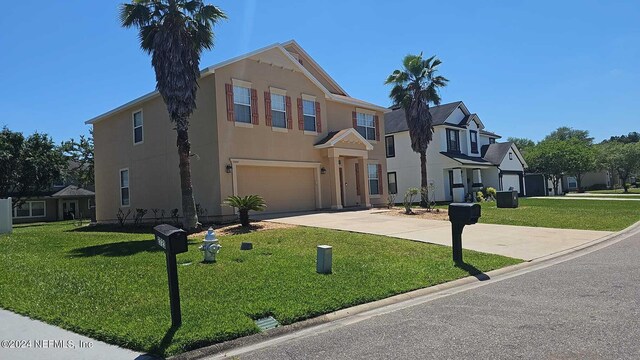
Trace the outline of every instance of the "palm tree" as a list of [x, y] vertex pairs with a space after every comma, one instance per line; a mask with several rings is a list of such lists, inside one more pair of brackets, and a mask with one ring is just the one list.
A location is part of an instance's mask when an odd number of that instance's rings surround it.
[[200, 0], [134, 0], [130, 3], [120, 5], [120, 21], [124, 28], [135, 27], [139, 29], [140, 47], [151, 56], [157, 83], [156, 87], [165, 102], [171, 121], [176, 125], [182, 200], [185, 230], [194, 231], [198, 226], [198, 220], [193, 193], [190, 164], [190, 144], [188, 134], [189, 118], [196, 107], [196, 95], [200, 73], [199, 66], [201, 51], [213, 48], [213, 26], [221, 19], [227, 18], [225, 14], [216, 6], [205, 4]]
[[248, 227], [250, 224], [249, 211], [264, 211], [266, 207], [266, 203], [262, 197], [258, 195], [248, 195], [244, 197], [233, 195], [226, 198], [223, 204], [228, 206], [233, 207], [238, 209], [240, 222], [243, 227]]
[[427, 148], [433, 137], [432, 117], [429, 110], [429, 103], [436, 105], [440, 104], [439, 88], [446, 86], [449, 80], [436, 74], [441, 61], [434, 56], [424, 60], [421, 53], [417, 55], [408, 55], [403, 58], [403, 70], [395, 70], [387, 79], [385, 84], [394, 84], [389, 96], [397, 107], [402, 107], [405, 112], [411, 140], [412, 150], [420, 154], [421, 168], [421, 206], [429, 208], [427, 188], [428, 190], [426, 159]]

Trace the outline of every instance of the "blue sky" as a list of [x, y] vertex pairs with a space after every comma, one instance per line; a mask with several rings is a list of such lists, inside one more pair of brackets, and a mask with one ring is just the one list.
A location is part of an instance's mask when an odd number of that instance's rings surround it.
[[[326, 1], [293, 1], [221, 0], [212, 2], [227, 12], [229, 19], [216, 28], [216, 48], [204, 54], [201, 63], [204, 67], [273, 43], [294, 39], [352, 96], [387, 107], [389, 87], [382, 84], [387, 75], [400, 66], [401, 58], [408, 53], [436, 54], [443, 61], [440, 73], [450, 79], [450, 85], [441, 92], [443, 102], [463, 100], [471, 111], [478, 113], [488, 129], [503, 135], [540, 139], [557, 127], [564, 125], [587, 130], [598, 140], [639, 130], [640, 68], [640, 1], [371, 1]], [[84, 121], [153, 90], [155, 81], [149, 57], [139, 49], [136, 30], [120, 28], [117, 17], [118, 1], [66, 1], [31, 1], [28, 8], [21, 2], [6, 2], [0, 15], [0, 124], [24, 133], [47, 132], [59, 141], [87, 133], [89, 128]]]

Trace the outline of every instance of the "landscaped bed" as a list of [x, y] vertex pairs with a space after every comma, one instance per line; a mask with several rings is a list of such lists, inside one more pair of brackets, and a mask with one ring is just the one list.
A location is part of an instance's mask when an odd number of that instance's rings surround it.
[[[455, 266], [451, 260], [451, 248], [378, 236], [303, 227], [277, 229], [219, 237], [222, 248], [216, 264], [201, 264], [200, 240], [191, 239], [188, 252], [178, 256], [183, 325], [171, 332], [166, 271], [164, 256], [149, 233], [127, 233], [77, 227], [67, 222], [17, 227], [12, 235], [1, 235], [0, 307], [7, 309], [105, 341], [136, 350], [168, 355], [258, 332], [254, 319], [272, 314], [280, 323], [287, 324], [340, 309], [467, 276], [469, 272]], [[484, 272], [520, 262], [519, 260], [465, 250], [464, 258], [467, 263]], [[317, 244], [333, 245], [334, 274], [329, 275], [315, 274], [315, 257]], [[254, 251], [239, 251], [242, 241], [254, 242]]]

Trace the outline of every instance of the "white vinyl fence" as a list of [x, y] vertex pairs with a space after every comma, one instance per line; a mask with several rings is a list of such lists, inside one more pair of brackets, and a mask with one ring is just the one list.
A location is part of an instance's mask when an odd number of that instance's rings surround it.
[[8, 233], [12, 233], [12, 198], [6, 199], [0, 199], [0, 234]]

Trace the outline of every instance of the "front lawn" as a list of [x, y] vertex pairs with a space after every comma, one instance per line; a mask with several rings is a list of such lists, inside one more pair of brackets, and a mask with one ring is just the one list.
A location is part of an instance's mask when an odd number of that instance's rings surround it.
[[[191, 241], [188, 252], [178, 256], [183, 325], [175, 331], [170, 327], [167, 281], [164, 256], [149, 233], [130, 233], [89, 231], [67, 222], [15, 227], [13, 235], [1, 235], [0, 307], [101, 340], [135, 350], [168, 355], [259, 332], [253, 320], [271, 314], [281, 323], [288, 324], [318, 315], [467, 276], [476, 269], [483, 272], [518, 263], [520, 260], [465, 250], [466, 270], [455, 266], [451, 260], [451, 249], [447, 247], [371, 235], [302, 227], [273, 230], [221, 237], [222, 248], [217, 264], [203, 264], [198, 241]], [[315, 254], [317, 244], [333, 245], [334, 273], [330, 275], [315, 274]], [[239, 251], [241, 241], [253, 241], [254, 251]]]
[[[625, 194], [624, 190], [622, 189], [617, 189], [613, 190], [599, 190], [587, 191], [588, 193], [599, 194]], [[640, 188], [629, 188], [627, 194], [636, 194], [640, 195]]]
[[482, 203], [482, 216], [479, 223], [485, 223], [526, 226], [573, 229], [619, 231], [631, 225], [640, 220], [640, 201], [633, 201], [573, 199], [535, 199], [519, 198], [519, 208], [514, 209], [506, 208], [497, 208], [495, 202], [488, 202]]

